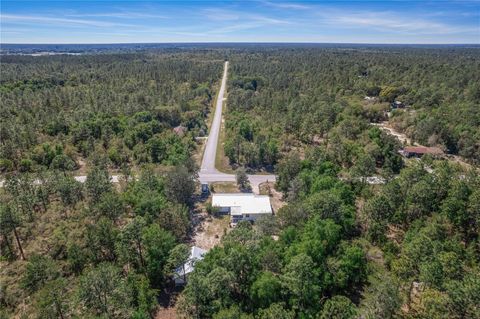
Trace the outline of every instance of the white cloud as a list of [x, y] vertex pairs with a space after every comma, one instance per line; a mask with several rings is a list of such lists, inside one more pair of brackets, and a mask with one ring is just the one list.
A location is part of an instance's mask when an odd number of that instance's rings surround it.
[[229, 10], [221, 9], [211, 8], [203, 10], [203, 13], [208, 20], [219, 22], [220, 24], [214, 28], [206, 32], [209, 34], [229, 33], [238, 31], [258, 28], [275, 25], [285, 25], [292, 24], [289, 20], [274, 18], [264, 15], [247, 12]]
[[261, 1], [261, 3], [265, 4], [265, 5], [277, 8], [286, 9], [294, 9], [303, 10], [308, 9], [311, 7], [305, 5], [296, 3], [278, 2], [265, 1]]
[[[173, 40], [186, 41], [211, 41], [220, 39], [227, 41], [289, 41], [311, 42], [436, 43], [446, 42], [479, 43], [480, 25], [474, 22], [479, 13], [461, 6], [456, 12], [434, 7], [430, 10], [417, 11], [400, 8], [398, 12], [393, 9], [380, 9], [376, 6], [337, 5], [295, 1], [285, 2], [264, 1], [258, 0], [252, 3], [233, 2], [226, 5], [195, 6], [163, 7], [121, 6], [111, 7], [104, 12], [89, 10], [85, 12], [72, 9], [57, 11], [53, 9], [47, 13], [0, 13], [2, 28], [2, 42], [32, 42], [23, 39], [32, 39], [37, 42], [44, 38], [58, 41], [61, 36], [68, 36], [67, 41], [86, 39], [80, 42], [90, 42], [90, 37], [71, 36], [81, 31], [92, 36], [103, 36], [108, 43], [108, 36], [130, 42], [148, 42]], [[18, 31], [22, 26], [29, 29]]]
[[111, 22], [95, 20], [76, 19], [64, 18], [59, 18], [47, 16], [21, 15], [5, 14], [0, 14], [0, 18], [2, 22], [6, 22], [36, 24], [46, 24], [68, 26], [84, 26], [103, 27], [126, 26], [130, 26], [132, 25], [122, 24]]
[[248, 18], [254, 21], [257, 21], [262, 23], [272, 25], [277, 24], [292, 24], [292, 22], [288, 20], [282, 19], [271, 18], [266, 16], [258, 15], [250, 15]]
[[264, 26], [262, 25], [264, 24], [256, 22], [258, 23], [243, 23], [230, 25], [223, 27], [211, 29], [212, 30], [206, 32], [209, 34], [217, 34], [230, 33], [245, 30], [258, 28]]
[[168, 19], [168, 17], [163, 15], [152, 14], [140, 12], [107, 12], [103, 13], [95, 13], [75, 14], [77, 13], [72, 14], [68, 14], [65, 16], [74, 17], [102, 17], [113, 18], [125, 19], [148, 18], [153, 18]]
[[384, 31], [409, 34], [409, 33], [422, 34], [446, 34], [465, 33], [480, 32], [478, 28], [447, 24], [428, 19], [399, 14], [395, 14], [391, 12], [346, 12], [335, 10], [324, 9], [316, 14], [323, 18], [317, 22], [340, 27], [351, 27], [372, 28], [379, 31]]
[[231, 21], [240, 19], [241, 13], [229, 10], [219, 9], [213, 8], [203, 9], [203, 13], [209, 20], [216, 21]]

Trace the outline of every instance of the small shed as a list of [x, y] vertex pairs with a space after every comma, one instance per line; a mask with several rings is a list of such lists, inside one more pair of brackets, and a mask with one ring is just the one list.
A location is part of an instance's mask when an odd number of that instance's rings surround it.
[[189, 130], [185, 127], [180, 125], [181, 126], [174, 127], [173, 129], [174, 133], [181, 137], [183, 137], [186, 133]]
[[203, 259], [207, 251], [199, 247], [193, 246], [191, 248], [190, 255], [186, 263], [178, 267], [175, 271], [174, 277], [175, 285], [185, 285], [189, 274], [193, 272], [196, 262]]

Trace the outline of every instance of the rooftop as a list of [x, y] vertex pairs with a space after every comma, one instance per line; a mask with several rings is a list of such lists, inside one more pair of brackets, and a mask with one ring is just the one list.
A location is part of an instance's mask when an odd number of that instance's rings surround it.
[[198, 247], [194, 246], [191, 249], [189, 258], [187, 261], [184, 265], [185, 266], [180, 266], [176, 269], [175, 273], [176, 277], [180, 277], [184, 275], [184, 271], [185, 269], [185, 274], [187, 274], [193, 271], [195, 262], [199, 260], [202, 260], [207, 251]]
[[176, 126], [178, 127], [174, 127], [173, 130], [177, 135], [181, 135], [182, 136], [186, 133], [188, 129], [186, 127], [182, 126]]
[[271, 214], [272, 212], [269, 196], [265, 195], [256, 195], [252, 193], [224, 193], [222, 194], [213, 194], [212, 199], [212, 206], [217, 207], [231, 207], [231, 215], [252, 214]]
[[426, 154], [439, 155], [443, 154], [443, 151], [440, 149], [436, 147], [432, 147], [414, 146], [408, 146], [403, 149], [404, 152], [419, 154]]

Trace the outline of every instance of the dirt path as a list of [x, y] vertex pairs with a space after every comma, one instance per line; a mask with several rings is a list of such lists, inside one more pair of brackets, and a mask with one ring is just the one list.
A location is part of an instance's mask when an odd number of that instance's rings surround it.
[[[397, 131], [393, 128], [390, 126], [388, 121], [383, 121], [385, 122], [375, 123], [371, 123], [371, 125], [377, 126], [381, 129], [385, 131], [389, 134], [395, 137], [403, 144], [412, 145], [412, 140], [409, 138], [404, 134]], [[417, 143], [413, 143], [413, 145], [418, 145]]]

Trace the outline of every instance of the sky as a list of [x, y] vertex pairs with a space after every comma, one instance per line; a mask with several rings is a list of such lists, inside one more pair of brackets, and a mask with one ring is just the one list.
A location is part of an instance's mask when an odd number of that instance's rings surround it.
[[181, 42], [298, 42], [321, 43], [391, 43], [432, 44], [480, 44], [480, 0], [462, 1], [457, 0], [415, 1], [284, 1], [267, 0], [219, 1], [82, 1], [78, 0], [62, 1], [15, 1], [1, 0], [0, 43], [158, 43]]

